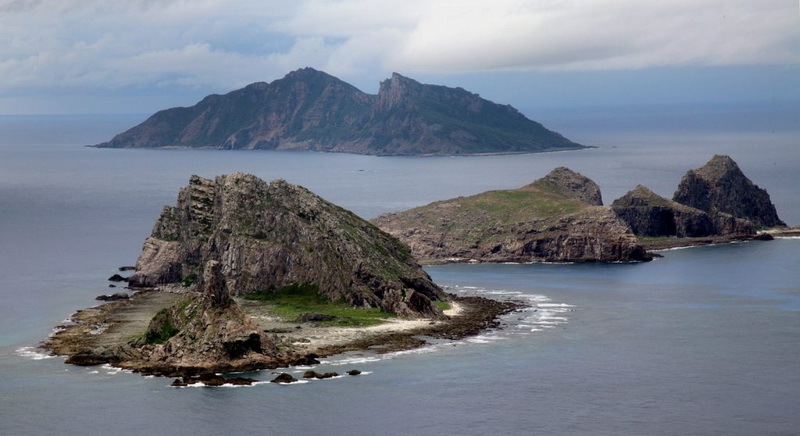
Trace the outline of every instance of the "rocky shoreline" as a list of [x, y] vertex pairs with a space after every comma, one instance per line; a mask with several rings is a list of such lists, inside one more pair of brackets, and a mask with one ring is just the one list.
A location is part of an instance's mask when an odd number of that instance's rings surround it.
[[80, 310], [71, 317], [71, 322], [57, 327], [57, 331], [41, 345], [51, 354], [67, 357], [65, 363], [83, 366], [106, 364], [146, 375], [173, 377], [202, 382], [207, 379], [213, 384], [219, 383], [219, 377], [212, 377], [208, 374], [253, 371], [319, 363], [316, 359], [352, 351], [367, 351], [382, 353], [411, 349], [426, 345], [426, 338], [458, 340], [478, 333], [486, 329], [501, 327], [498, 317], [523, 307], [522, 303], [503, 302], [479, 297], [451, 297], [453, 309], [445, 319], [407, 320], [389, 321], [375, 328], [354, 328], [320, 327], [310, 323], [282, 322], [282, 330], [273, 321], [265, 331], [280, 345], [281, 352], [260, 361], [219, 363], [206, 366], [177, 366], [159, 363], [140, 358], [131, 343], [146, 334], [149, 321], [160, 311], [186, 297], [190, 293], [174, 289], [139, 289], [129, 299], [107, 302], [95, 307]]

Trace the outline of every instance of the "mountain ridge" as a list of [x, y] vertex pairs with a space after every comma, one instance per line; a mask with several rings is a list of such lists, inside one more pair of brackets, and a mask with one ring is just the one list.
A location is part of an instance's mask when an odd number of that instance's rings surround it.
[[329, 74], [310, 68], [302, 68], [272, 82], [257, 82], [225, 94], [210, 94], [193, 106], [160, 110], [143, 122], [94, 147], [109, 148], [194, 148], [306, 150], [374, 155], [446, 155], [500, 153], [525, 153], [586, 148], [526, 117], [511, 106], [494, 103], [464, 89], [424, 84], [396, 73], [380, 83], [378, 94], [368, 94]]

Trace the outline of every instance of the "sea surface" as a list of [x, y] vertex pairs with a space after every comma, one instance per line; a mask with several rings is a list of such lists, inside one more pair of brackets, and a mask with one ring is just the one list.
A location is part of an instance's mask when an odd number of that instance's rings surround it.
[[93, 297], [113, 291], [106, 280], [120, 266], [133, 264], [162, 207], [176, 202], [177, 192], [193, 174], [209, 177], [234, 171], [249, 172], [267, 180], [279, 178], [301, 185], [365, 218], [456, 196], [523, 186], [561, 165], [578, 171], [599, 183], [606, 205], [640, 183], [669, 198], [686, 170], [702, 166], [715, 154], [729, 154], [755, 183], [768, 190], [784, 222], [800, 225], [800, 127], [785, 123], [775, 130], [767, 120], [750, 129], [698, 124], [691, 126], [607, 125], [608, 112], [567, 118], [556, 128], [567, 137], [598, 148], [572, 152], [499, 156], [412, 158], [294, 152], [183, 150], [111, 150], [87, 148], [143, 120], [142, 116], [0, 116], [0, 435], [231, 434], [463, 435], [576, 434], [599, 435], [706, 435], [800, 434], [800, 238], [663, 251], [663, 258], [640, 264], [449, 265], [426, 268], [436, 282], [452, 293], [530, 302], [531, 309], [504, 317], [503, 327], [459, 342], [438, 341], [420, 349], [386, 355], [355, 353], [328, 358], [317, 370], [341, 372], [356, 368], [365, 374], [284, 386], [267, 383], [275, 375], [265, 372], [250, 375], [266, 382], [239, 388], [171, 388], [169, 379], [144, 377], [107, 367], [73, 367], [37, 351], [36, 346], [77, 309], [97, 304]]

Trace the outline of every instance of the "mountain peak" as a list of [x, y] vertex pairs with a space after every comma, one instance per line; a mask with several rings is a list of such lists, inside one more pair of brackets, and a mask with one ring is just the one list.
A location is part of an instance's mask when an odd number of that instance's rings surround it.
[[156, 113], [144, 122], [97, 146], [111, 148], [164, 148], [175, 147], [237, 149], [309, 150], [378, 155], [444, 155], [571, 150], [585, 148], [529, 119], [509, 106], [496, 104], [460, 88], [423, 84], [397, 73], [381, 82], [378, 95], [367, 94], [333, 76], [307, 66], [270, 83], [258, 82], [224, 95], [210, 95], [193, 107], [167, 109]]

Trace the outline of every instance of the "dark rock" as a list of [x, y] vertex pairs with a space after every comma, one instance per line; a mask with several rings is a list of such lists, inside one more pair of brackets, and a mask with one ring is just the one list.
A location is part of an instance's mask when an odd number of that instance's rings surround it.
[[189, 385], [190, 384], [180, 378], [177, 378], [176, 380], [175, 378], [171, 384], [172, 387], [185, 387]]
[[314, 353], [310, 353], [296, 360], [295, 359], [291, 366], [307, 366], [316, 365], [320, 363], [318, 355]]
[[304, 372], [303, 378], [308, 379], [326, 379], [336, 377], [340, 376], [338, 373], [334, 372], [319, 373], [313, 370], [309, 370]]
[[135, 266], [122, 266], [118, 268], [119, 271], [124, 272], [129, 271], [133, 271], [135, 270]]
[[736, 219], [744, 219], [750, 221], [757, 227], [766, 227], [785, 226], [784, 222], [780, 220], [768, 193], [756, 185], [746, 177], [738, 166], [729, 156], [716, 155], [703, 167], [688, 171], [681, 181], [673, 197], [674, 201], [705, 211], [718, 219], [718, 226], [724, 228], [727, 233], [737, 232], [736, 228], [741, 225], [734, 220], [728, 219], [726, 215]]
[[113, 301], [126, 300], [130, 298], [129, 294], [123, 293], [115, 293], [111, 295], [100, 295], [95, 298], [96, 300], [101, 301]]
[[115, 274], [108, 278], [108, 281], [119, 282], [123, 282], [128, 281], [128, 278], [122, 276], [118, 274]]
[[641, 236], [654, 236], [699, 237], [713, 235], [718, 233], [714, 222], [706, 212], [681, 204], [658, 195], [642, 185], [638, 185], [637, 187], [612, 203], [611, 208], [621, 219], [627, 223], [635, 234]]
[[97, 146], [102, 147], [193, 147], [227, 149], [295, 149], [386, 155], [441, 155], [516, 152], [534, 152], [585, 148], [527, 118], [511, 106], [493, 103], [462, 89], [423, 84], [395, 73], [391, 78], [382, 82], [377, 95], [366, 94], [334, 77], [310, 68], [303, 68], [271, 83], [256, 83], [224, 95], [210, 95], [192, 107], [173, 108], [158, 112], [142, 123]]
[[[344, 301], [355, 307], [378, 308], [403, 316], [443, 318], [442, 310], [432, 301], [445, 299], [445, 295], [416, 262], [405, 245], [355, 215], [328, 202], [305, 189], [280, 180], [267, 183], [251, 175], [235, 173], [210, 180], [192, 176], [188, 186], [180, 190], [176, 207], [166, 207], [159, 218], [138, 259], [136, 272], [129, 278], [132, 286], [151, 287], [167, 283], [181, 283], [185, 278], [202, 275], [201, 267], [210, 261], [218, 262], [228, 295], [241, 295], [253, 292], [281, 292], [294, 289], [307, 289], [333, 301]], [[219, 293], [217, 304], [223, 304], [225, 296]], [[222, 290], [221, 283], [213, 288]]]
[[117, 286], [113, 284], [108, 284], [108, 287], [111, 288], [116, 288]]
[[354, 369], [350, 369], [352, 370], [348, 370], [347, 373], [348, 375], [353, 376], [360, 375], [362, 372], [360, 370]]
[[270, 381], [273, 383], [293, 383], [299, 381], [290, 374], [286, 373], [282, 373], [277, 376], [277, 377]]
[[229, 378], [225, 380], [225, 383], [228, 384], [236, 386], [249, 386], [258, 381], [258, 380], [250, 378], [238, 377], [234, 377], [236, 378]]

